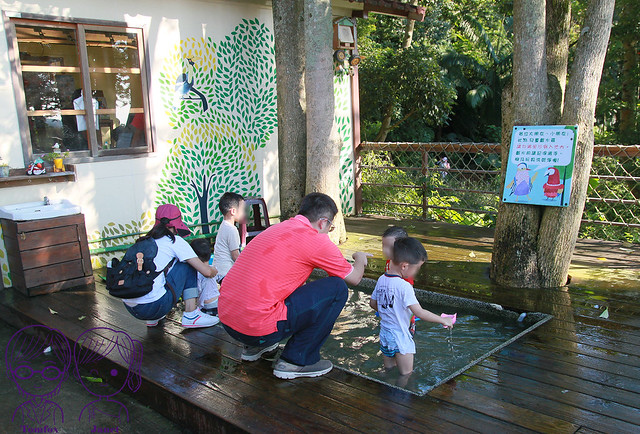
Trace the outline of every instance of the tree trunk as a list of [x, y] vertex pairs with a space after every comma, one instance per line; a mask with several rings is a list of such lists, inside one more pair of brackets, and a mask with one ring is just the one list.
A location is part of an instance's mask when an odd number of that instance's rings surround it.
[[305, 65], [303, 32], [304, 28], [304, 5], [302, 0], [273, 0], [272, 6], [274, 26], [277, 87], [279, 179], [280, 210], [281, 220], [287, 219], [297, 214], [301, 200], [305, 193], [307, 156], [306, 151], [306, 129], [300, 126], [306, 125], [306, 112], [304, 72]]
[[615, 31], [622, 43], [621, 98], [622, 105], [619, 115], [619, 137], [623, 144], [632, 144], [636, 132], [636, 114], [638, 99], [637, 54], [639, 45], [637, 45], [638, 37], [637, 31], [640, 20], [638, 16], [640, 13], [640, 6], [637, 0], [618, 0], [617, 5], [619, 10], [617, 14], [618, 18]]
[[201, 225], [200, 227], [201, 233], [206, 235], [210, 233], [208, 203], [210, 184], [213, 177], [212, 176], [208, 177], [203, 177], [202, 182], [202, 193], [200, 193], [197, 186], [193, 180], [191, 183], [191, 185], [195, 193], [198, 200], [198, 204], [200, 212], [200, 221]]
[[620, 113], [619, 133], [621, 141], [625, 144], [631, 144], [631, 140], [635, 133], [635, 118], [636, 96], [638, 86], [635, 78], [636, 58], [636, 50], [634, 46], [634, 36], [632, 34], [623, 36], [622, 44], [623, 54], [623, 58], [621, 76], [621, 94], [622, 106]]
[[[545, 0], [522, 0], [514, 2], [513, 10], [514, 18], [513, 88], [512, 114], [503, 111], [503, 116], [512, 116], [512, 120], [503, 126], [502, 137], [503, 156], [508, 155], [511, 135], [513, 125], [539, 125], [547, 122], [547, 74], [545, 50]], [[510, 204], [501, 202], [496, 224], [491, 269], [491, 276], [498, 285], [517, 287], [538, 287], [537, 246], [538, 231], [541, 215], [541, 207], [522, 204]], [[503, 183], [507, 158], [503, 158]]]
[[382, 142], [386, 141], [386, 138], [390, 129], [391, 122], [393, 113], [394, 105], [393, 103], [390, 103], [385, 109], [383, 118], [380, 129], [375, 139], [376, 142]]
[[547, 70], [548, 74], [556, 78], [561, 89], [563, 96], [566, 86], [569, 50], [569, 41], [571, 21], [571, 0], [546, 0], [546, 56]]
[[306, 69], [305, 76], [306, 105], [307, 146], [306, 193], [321, 192], [332, 197], [338, 206], [339, 211], [333, 222], [337, 229], [330, 234], [331, 240], [337, 243], [346, 241], [346, 233], [339, 197], [339, 156], [342, 144], [334, 119], [334, 96], [332, 44], [333, 38], [332, 10], [330, 0], [304, 0], [304, 32]]
[[[405, 31], [402, 46], [402, 50], [410, 47], [412, 43], [413, 36], [415, 24], [415, 20], [407, 18], [407, 21], [405, 27]], [[410, 0], [409, 3], [414, 6], [418, 5], [418, 0]]]
[[538, 257], [540, 281], [543, 287], [558, 287], [566, 283], [570, 263], [577, 237], [584, 208], [593, 153], [594, 138], [593, 129], [597, 96], [609, 39], [615, 0], [589, 0], [583, 30], [577, 45], [569, 80], [566, 90], [565, 104], [561, 123], [567, 125], [579, 125], [572, 179], [572, 191], [568, 207], [547, 207], [542, 218], [538, 239]]

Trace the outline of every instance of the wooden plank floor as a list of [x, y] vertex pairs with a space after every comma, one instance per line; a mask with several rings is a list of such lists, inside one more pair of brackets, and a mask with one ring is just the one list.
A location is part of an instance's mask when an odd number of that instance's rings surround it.
[[[239, 363], [240, 348], [220, 327], [198, 330], [182, 330], [177, 312], [172, 314], [161, 328], [148, 329], [130, 316], [119, 301], [108, 296], [103, 286], [28, 298], [11, 289], [0, 292], [0, 316], [15, 327], [37, 323], [60, 329], [73, 341], [87, 328], [106, 327], [125, 330], [144, 345], [142, 370], [143, 384], [135, 397], [163, 414], [199, 432], [235, 431], [266, 432], [406, 432], [640, 432], [640, 248], [615, 244], [590, 242], [577, 246], [574, 284], [560, 290], [503, 290], [490, 285], [485, 273], [491, 248], [490, 230], [418, 222], [409, 224], [411, 233], [424, 239], [430, 255], [425, 285], [438, 291], [498, 303], [513, 309], [541, 311], [555, 315], [553, 320], [422, 398], [335, 369], [324, 378], [284, 381], [273, 378], [269, 361]], [[344, 247], [345, 254], [357, 248], [379, 249], [379, 235], [390, 221], [383, 219], [348, 219], [350, 240]], [[609, 307], [610, 319], [598, 318], [604, 306]], [[375, 277], [379, 263], [374, 261], [369, 273]], [[593, 270], [594, 276], [581, 272], [583, 266]]]

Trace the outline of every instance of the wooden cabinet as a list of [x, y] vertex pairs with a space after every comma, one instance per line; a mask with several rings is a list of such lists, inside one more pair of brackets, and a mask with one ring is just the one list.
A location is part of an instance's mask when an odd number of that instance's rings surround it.
[[4, 240], [7, 253], [13, 287], [30, 296], [49, 293], [72, 287], [90, 284], [94, 282], [83, 213], [74, 215], [48, 219], [25, 221], [1, 220]]

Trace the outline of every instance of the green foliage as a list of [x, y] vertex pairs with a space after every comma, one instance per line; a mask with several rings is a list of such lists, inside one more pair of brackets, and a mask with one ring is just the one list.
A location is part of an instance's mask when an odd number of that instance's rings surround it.
[[[364, 168], [362, 173], [363, 187], [363, 209], [364, 213], [421, 218], [458, 224], [494, 227], [499, 197], [494, 193], [477, 193], [485, 190], [491, 192], [497, 191], [499, 180], [496, 176], [476, 176], [469, 178], [451, 172], [444, 175], [436, 169], [439, 158], [434, 153], [427, 154], [427, 169], [422, 173], [422, 153], [418, 151], [369, 151], [362, 154]], [[448, 153], [452, 167], [484, 168], [494, 170], [499, 161], [480, 154], [467, 154], [463, 155]], [[422, 208], [423, 202], [427, 205], [425, 215]], [[463, 211], [469, 209], [475, 211]]]
[[487, 126], [500, 126], [500, 101], [503, 82], [510, 76], [512, 47], [510, 9], [503, 1], [497, 2], [486, 0], [438, 0], [422, 3], [427, 9], [425, 22], [416, 22], [412, 46], [404, 52], [401, 48], [406, 20], [375, 15], [359, 22], [359, 35], [360, 51], [365, 57], [360, 70], [363, 135], [367, 140], [373, 140], [388, 109], [392, 106], [392, 130], [388, 136], [387, 141], [408, 141], [441, 140], [440, 135], [449, 135], [448, 140], [472, 139], [478, 141], [486, 140]]
[[436, 53], [433, 48], [421, 46], [413, 47], [400, 51], [390, 47], [371, 46], [361, 49], [365, 58], [360, 65], [361, 101], [361, 112], [364, 120], [381, 120], [390, 106], [394, 112], [393, 119], [397, 121], [409, 116], [419, 117], [427, 124], [434, 127], [447, 121], [455, 95], [454, 89], [444, 78], [436, 59]]
[[[638, 41], [640, 33], [640, 3], [636, 0], [616, 0], [613, 25], [599, 89], [598, 100], [596, 108], [596, 127], [594, 131], [596, 143], [605, 144], [635, 144], [640, 143], [640, 101], [638, 97], [638, 90], [640, 86], [640, 45]], [[623, 109], [629, 110], [631, 118], [630, 129], [622, 130], [621, 118]], [[622, 92], [625, 86], [629, 88], [627, 92]]]
[[[640, 182], [631, 180], [620, 181], [611, 177], [640, 177], [640, 160], [633, 158], [622, 159], [611, 157], [595, 157], [592, 166], [592, 172], [594, 176], [589, 182], [587, 196], [593, 198], [602, 198], [611, 202], [590, 201], [585, 204], [583, 219], [597, 221], [626, 223], [640, 226], [640, 213], [637, 204], [640, 193]], [[613, 225], [591, 224], [582, 224], [580, 232], [580, 237], [625, 241], [636, 243], [640, 242], [640, 228]], [[620, 200], [629, 201], [621, 204]]]

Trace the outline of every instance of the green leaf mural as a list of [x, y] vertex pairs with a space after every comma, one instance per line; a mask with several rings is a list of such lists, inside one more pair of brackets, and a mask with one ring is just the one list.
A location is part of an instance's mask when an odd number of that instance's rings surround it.
[[[221, 219], [217, 206], [217, 200], [226, 191], [233, 191], [246, 196], [260, 195], [261, 191], [255, 155], [256, 150], [265, 146], [277, 124], [275, 77], [275, 63], [273, 51], [273, 35], [265, 25], [256, 19], [243, 21], [217, 45], [209, 38], [183, 40], [169, 57], [160, 75], [162, 100], [170, 121], [170, 126], [179, 133], [173, 141], [156, 195], [156, 204], [171, 203], [180, 207], [186, 224], [204, 224]], [[209, 226], [202, 226], [202, 233], [209, 233]]]
[[340, 201], [343, 214], [348, 215], [353, 214], [354, 210], [354, 170], [351, 117], [349, 112], [350, 84], [348, 75], [343, 74], [334, 76], [335, 121], [343, 144], [340, 153]]
[[[187, 38], [172, 49], [165, 59], [156, 84], [159, 88], [163, 106], [169, 120], [169, 125], [175, 132], [155, 195], [155, 204], [172, 203], [180, 208], [186, 225], [205, 224], [222, 220], [217, 205], [219, 197], [226, 191], [234, 191], [245, 196], [261, 195], [255, 151], [265, 146], [277, 126], [274, 49], [272, 32], [256, 19], [243, 21], [217, 45], [212, 38]], [[92, 249], [132, 243], [137, 236], [120, 237], [99, 242], [91, 241], [126, 234], [148, 231], [154, 223], [153, 210], [148, 210], [138, 219], [125, 224], [111, 222], [90, 236], [90, 245]], [[104, 266], [113, 253], [92, 257], [94, 267]], [[209, 233], [211, 228], [207, 225], [192, 232]]]

